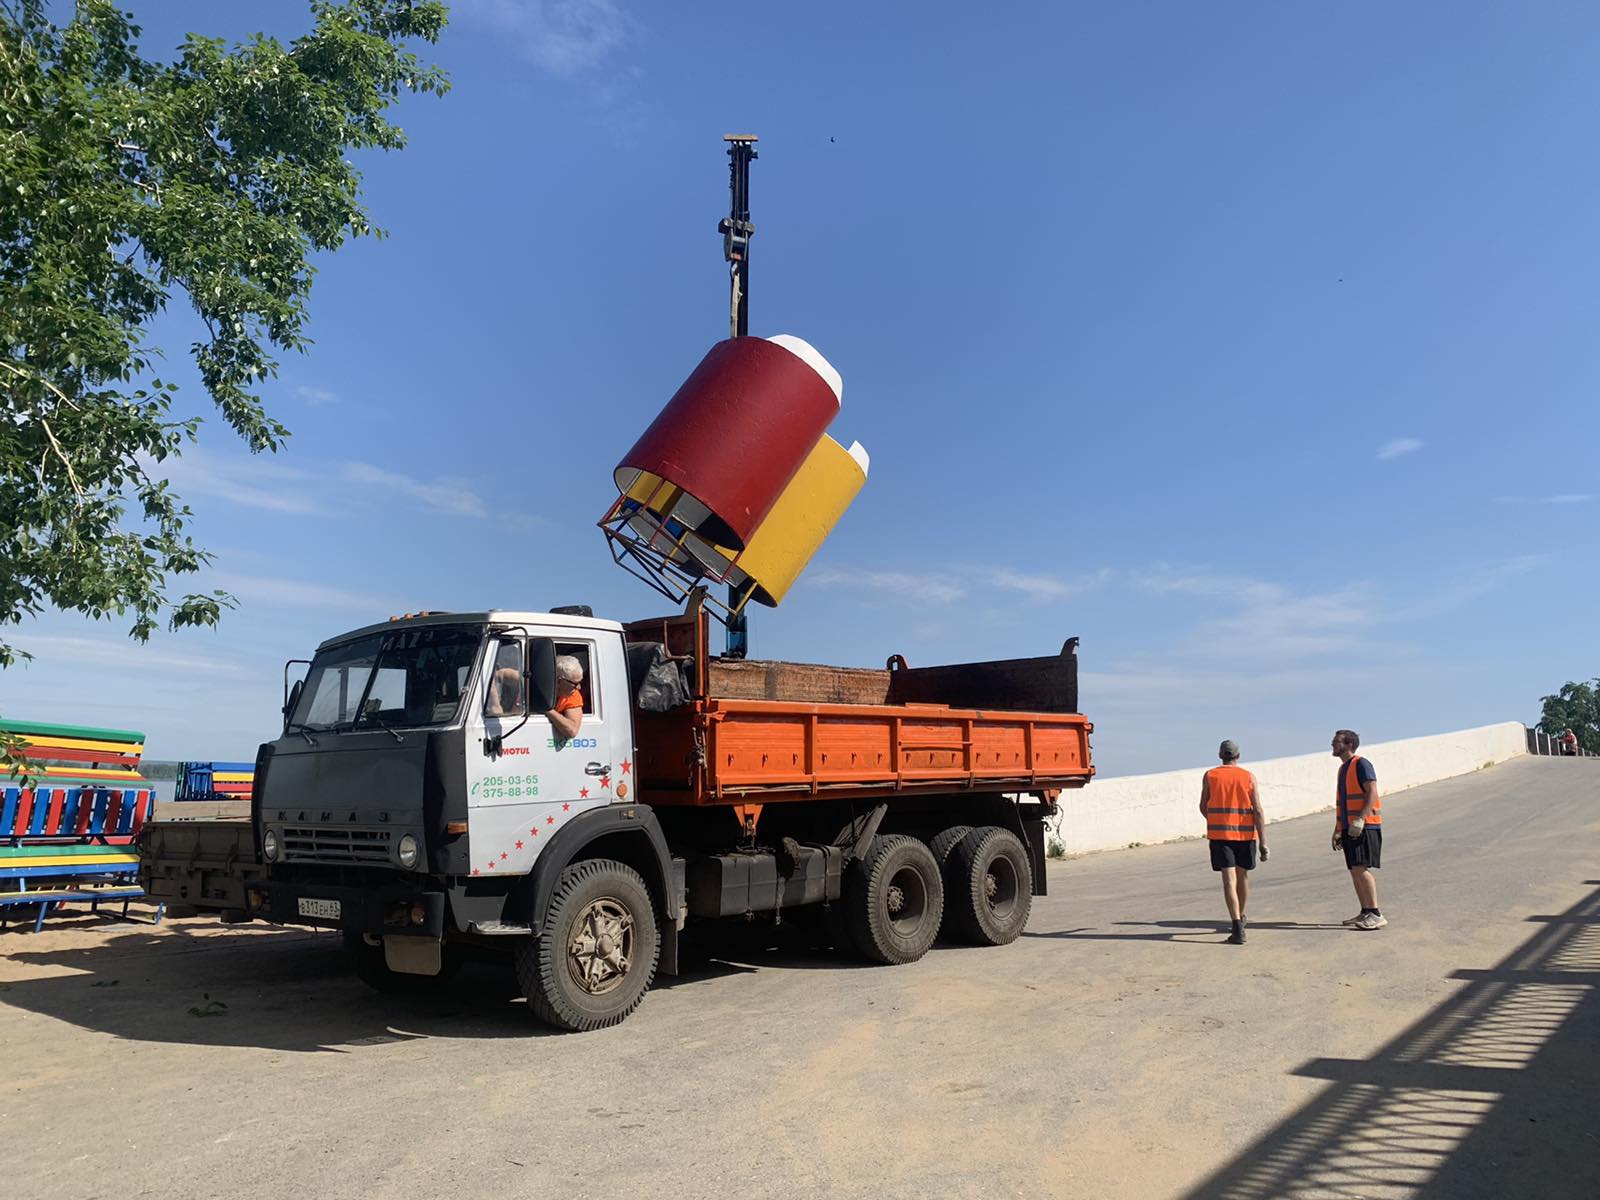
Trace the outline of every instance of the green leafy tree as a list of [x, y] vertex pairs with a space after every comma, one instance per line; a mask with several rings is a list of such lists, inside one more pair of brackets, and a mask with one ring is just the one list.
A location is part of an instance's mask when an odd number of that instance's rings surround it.
[[1538, 725], [1538, 729], [1554, 738], [1570, 728], [1578, 738], [1580, 746], [1588, 752], [1600, 754], [1600, 677], [1589, 683], [1566, 682], [1556, 694], [1542, 697], [1542, 715]]
[[[311, 30], [288, 45], [259, 34], [237, 46], [191, 33], [171, 63], [147, 61], [138, 50], [139, 27], [107, 0], [78, 0], [63, 26], [50, 21], [46, 0], [0, 0], [0, 628], [54, 607], [99, 618], [128, 617], [132, 636], [144, 641], [156, 628], [214, 624], [231, 600], [224, 592], [171, 595], [168, 579], [195, 573], [211, 559], [185, 532], [192, 513], [169, 486], [160, 465], [196, 439], [199, 418], [173, 419], [174, 386], [157, 374], [162, 350], [147, 340], [149, 323], [175, 298], [187, 299], [205, 332], [189, 349], [205, 389], [231, 429], [255, 452], [277, 450], [289, 432], [265, 410], [257, 390], [276, 370], [275, 352], [304, 349], [313, 256], [361, 235], [381, 235], [360, 201], [360, 174], [345, 157], [354, 150], [402, 148], [405, 134], [384, 116], [404, 91], [443, 94], [449, 81], [406, 46], [437, 41], [447, 14], [438, 0], [312, 0]], [[0, 637], [0, 668], [27, 654]]]

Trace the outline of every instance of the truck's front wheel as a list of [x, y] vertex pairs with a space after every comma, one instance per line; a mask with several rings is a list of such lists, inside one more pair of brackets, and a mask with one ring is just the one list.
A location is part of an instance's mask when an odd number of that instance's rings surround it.
[[653, 903], [642, 878], [632, 869], [614, 860], [594, 859], [572, 864], [561, 873], [539, 933], [524, 940], [516, 950], [518, 980], [535, 1015], [547, 1023], [568, 1031], [594, 1030], [619, 1023], [639, 1005], [655, 974], [661, 944]]

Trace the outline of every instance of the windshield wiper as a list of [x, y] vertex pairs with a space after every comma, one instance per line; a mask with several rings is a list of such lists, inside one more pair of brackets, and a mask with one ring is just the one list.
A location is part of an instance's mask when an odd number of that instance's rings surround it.
[[371, 721], [390, 734], [398, 743], [403, 743], [404, 739], [398, 731], [381, 718], [373, 714], [366, 714], [359, 717], [349, 727], [353, 730], [359, 727], [363, 721]]
[[317, 741], [311, 736], [310, 727], [301, 722], [292, 722], [285, 726], [285, 733], [298, 732], [304, 737], [308, 744], [314, 747], [318, 745]]

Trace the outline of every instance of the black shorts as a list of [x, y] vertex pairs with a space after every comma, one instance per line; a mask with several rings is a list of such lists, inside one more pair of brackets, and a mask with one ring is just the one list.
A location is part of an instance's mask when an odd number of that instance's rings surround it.
[[1257, 864], [1257, 841], [1251, 840], [1209, 840], [1212, 870], [1219, 871], [1228, 868], [1238, 868], [1247, 871], [1253, 870]]
[[1353, 837], [1347, 833], [1342, 836], [1342, 845], [1347, 867], [1366, 867], [1379, 870], [1382, 845], [1382, 829], [1371, 825], [1365, 827], [1360, 835]]

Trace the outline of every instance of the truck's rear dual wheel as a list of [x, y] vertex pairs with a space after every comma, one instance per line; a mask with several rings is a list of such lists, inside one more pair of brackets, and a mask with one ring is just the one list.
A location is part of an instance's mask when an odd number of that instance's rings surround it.
[[441, 969], [437, 975], [421, 975], [394, 971], [387, 964], [384, 947], [380, 939], [376, 945], [368, 943], [362, 934], [346, 931], [342, 935], [345, 948], [359, 979], [373, 989], [387, 994], [400, 995], [425, 993], [440, 987], [453, 977], [461, 965], [462, 960], [459, 946], [447, 943], [441, 947]]
[[944, 907], [944, 888], [937, 862], [927, 845], [915, 838], [899, 835], [875, 837], [865, 858], [861, 862], [844, 898], [852, 938], [863, 956], [882, 963], [901, 964], [915, 961], [927, 953], [938, 933]]
[[515, 952], [518, 981], [535, 1015], [550, 1025], [569, 1031], [595, 1030], [619, 1023], [639, 1005], [656, 972], [661, 942], [653, 903], [643, 879], [631, 868], [614, 860], [597, 859], [578, 862], [563, 870], [550, 901], [539, 934], [522, 939]]
[[996, 826], [975, 828], [956, 845], [949, 858], [945, 874], [948, 887], [946, 931], [954, 937], [974, 944], [999, 945], [1011, 943], [1022, 933], [1031, 910], [1032, 886], [1031, 864], [1025, 848], [1015, 834]]
[[945, 871], [952, 853], [971, 831], [972, 827], [965, 825], [956, 825], [941, 830], [930, 840], [929, 845], [941, 872]]

